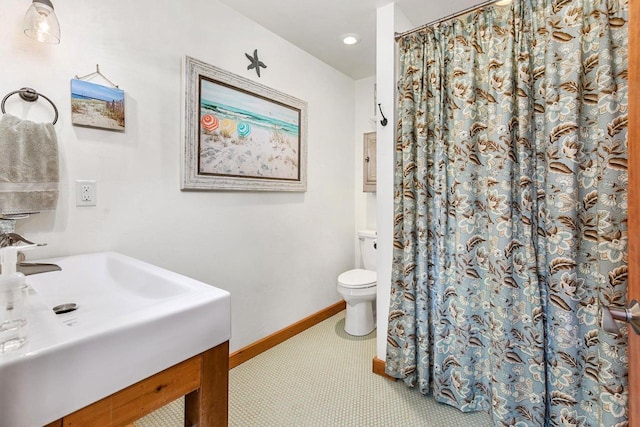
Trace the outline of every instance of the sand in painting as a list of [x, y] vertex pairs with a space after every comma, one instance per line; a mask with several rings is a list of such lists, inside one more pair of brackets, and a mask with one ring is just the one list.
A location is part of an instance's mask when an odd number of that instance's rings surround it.
[[110, 117], [110, 111], [107, 102], [99, 100], [72, 99], [72, 123], [76, 125], [87, 126], [119, 130], [124, 130], [124, 114], [120, 121]]
[[219, 130], [211, 132], [201, 130], [200, 173], [279, 179], [298, 179], [298, 146], [296, 138], [277, 129], [268, 130], [260, 127], [254, 126], [250, 135], [243, 137], [239, 136], [235, 133], [229, 135]]

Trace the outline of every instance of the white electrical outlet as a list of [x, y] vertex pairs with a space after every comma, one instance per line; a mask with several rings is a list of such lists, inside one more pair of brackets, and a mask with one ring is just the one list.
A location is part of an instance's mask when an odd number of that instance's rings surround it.
[[82, 207], [89, 206], [97, 206], [97, 182], [94, 180], [76, 180], [76, 206]]

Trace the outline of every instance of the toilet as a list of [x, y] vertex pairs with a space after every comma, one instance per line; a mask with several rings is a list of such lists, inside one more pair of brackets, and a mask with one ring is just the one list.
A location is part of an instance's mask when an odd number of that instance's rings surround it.
[[350, 335], [357, 336], [367, 335], [375, 329], [374, 308], [376, 297], [377, 278], [376, 267], [376, 250], [377, 244], [376, 239], [377, 235], [375, 230], [359, 230], [358, 235], [364, 269], [355, 269], [344, 272], [338, 276], [337, 290], [347, 303], [345, 323], [345, 332]]

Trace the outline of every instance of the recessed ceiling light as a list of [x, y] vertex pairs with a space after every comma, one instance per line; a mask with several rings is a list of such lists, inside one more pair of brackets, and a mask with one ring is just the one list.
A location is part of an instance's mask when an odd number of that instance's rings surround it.
[[499, 0], [498, 2], [497, 0], [495, 4], [498, 6], [505, 6], [511, 3], [513, 1], [511, 0]]
[[359, 35], [354, 33], [350, 33], [342, 36], [342, 40], [344, 44], [351, 45], [359, 43], [360, 39]]

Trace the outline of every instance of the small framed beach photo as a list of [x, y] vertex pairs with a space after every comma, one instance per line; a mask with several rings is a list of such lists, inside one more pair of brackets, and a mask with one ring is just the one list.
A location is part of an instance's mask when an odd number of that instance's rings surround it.
[[306, 191], [307, 143], [307, 103], [303, 101], [260, 84], [190, 57], [186, 56], [183, 63], [184, 85], [181, 190], [301, 191]]
[[120, 131], [125, 131], [125, 92], [117, 87], [110, 87], [79, 79], [71, 79], [71, 104], [72, 112], [71, 117], [73, 125]]

